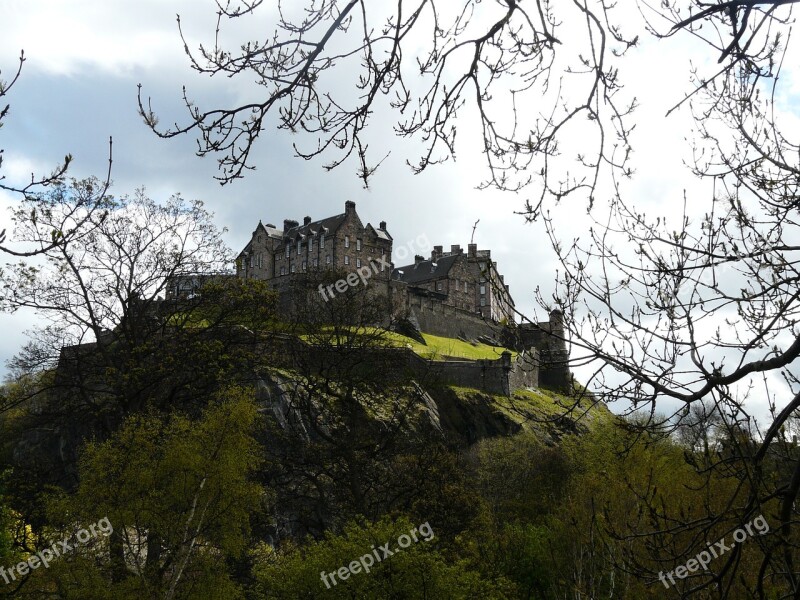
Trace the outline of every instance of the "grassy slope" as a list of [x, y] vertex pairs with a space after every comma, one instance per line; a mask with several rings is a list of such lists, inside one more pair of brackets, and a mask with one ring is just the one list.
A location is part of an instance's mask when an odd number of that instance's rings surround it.
[[542, 388], [518, 390], [510, 398], [500, 395], [494, 395], [469, 388], [449, 386], [461, 402], [467, 403], [486, 402], [491, 409], [518, 424], [524, 429], [540, 432], [552, 429], [572, 428], [572, 424], [577, 424], [579, 429], [590, 426], [595, 422], [613, 418], [613, 415], [604, 404], [600, 403], [589, 393], [584, 393], [583, 397], [572, 397]]
[[[398, 347], [407, 347], [423, 358], [437, 360], [443, 360], [452, 358], [473, 360], [482, 359], [499, 359], [505, 349], [477, 342], [473, 343], [467, 342], [457, 339], [422, 333], [427, 344], [422, 344], [413, 339], [395, 332], [384, 331], [383, 340], [386, 344]], [[374, 334], [377, 330], [373, 328], [363, 328], [367, 333]], [[512, 355], [512, 359], [516, 357], [516, 352], [509, 350]], [[303, 335], [303, 339], [309, 340], [311, 336]], [[381, 343], [376, 338], [376, 344]]]

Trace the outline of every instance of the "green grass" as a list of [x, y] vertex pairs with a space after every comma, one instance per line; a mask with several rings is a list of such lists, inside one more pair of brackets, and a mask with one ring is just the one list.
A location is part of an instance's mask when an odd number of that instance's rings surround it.
[[[480, 359], [498, 359], [506, 349], [496, 347], [482, 343], [471, 343], [456, 339], [422, 333], [427, 345], [421, 344], [404, 336], [396, 335], [411, 344], [413, 350], [422, 357], [435, 359], [458, 358], [475, 360]], [[511, 351], [512, 359], [516, 357], [516, 352]]]
[[[376, 345], [382, 342], [389, 346], [409, 348], [421, 357], [434, 360], [461, 359], [475, 360], [480, 359], [499, 359], [501, 355], [506, 349], [497, 347], [482, 343], [471, 343], [456, 339], [422, 333], [427, 344], [422, 344], [415, 340], [395, 332], [383, 331], [369, 327], [360, 328], [365, 334], [376, 336]], [[307, 341], [312, 341], [320, 336], [317, 334], [300, 336]], [[512, 355], [512, 361], [516, 356], [516, 352], [509, 350]], [[354, 333], [358, 332], [357, 328]]]
[[542, 388], [517, 390], [510, 398], [502, 395], [489, 394], [475, 389], [456, 386], [449, 386], [463, 402], [472, 402], [489, 399], [493, 408], [526, 428], [537, 427], [544, 421], [554, 420], [564, 416], [574, 420], [578, 419], [585, 425], [606, 421], [614, 418], [612, 413], [603, 405], [595, 405], [592, 396], [584, 396], [576, 406], [577, 397], [572, 397]]

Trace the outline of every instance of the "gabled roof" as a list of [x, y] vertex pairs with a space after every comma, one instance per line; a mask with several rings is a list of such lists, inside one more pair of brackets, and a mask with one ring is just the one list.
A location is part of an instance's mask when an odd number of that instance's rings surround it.
[[281, 239], [283, 234], [281, 230], [274, 227], [270, 225], [264, 225], [262, 221], [259, 221], [256, 231], [260, 228], [270, 237], [276, 239]]
[[393, 239], [391, 235], [387, 231], [383, 229], [375, 229], [372, 225], [368, 223], [366, 228], [376, 235], [380, 239], [388, 241], [392, 241]]
[[426, 260], [413, 264], [396, 268], [393, 272], [393, 279], [398, 279], [409, 284], [414, 284], [441, 278], [447, 276], [453, 265], [461, 254], [449, 254], [441, 257], [436, 261]]
[[299, 225], [290, 229], [285, 232], [279, 232], [283, 242], [288, 238], [293, 241], [301, 236], [304, 238], [318, 234], [322, 229], [327, 233], [335, 232], [341, 225], [344, 222], [346, 214], [342, 214], [336, 215], [312, 222], [307, 225]]

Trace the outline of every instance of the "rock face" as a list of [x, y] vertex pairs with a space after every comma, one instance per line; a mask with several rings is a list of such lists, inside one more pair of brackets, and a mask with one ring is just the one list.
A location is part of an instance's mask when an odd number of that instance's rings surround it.
[[[546, 443], [553, 444], [565, 435], [585, 433], [595, 419], [610, 416], [610, 411], [601, 403], [597, 403], [589, 396], [579, 401], [559, 394], [530, 389], [515, 393], [511, 397], [489, 394], [474, 389], [440, 386], [427, 390], [412, 381], [406, 391], [414, 407], [413, 418], [408, 419], [406, 435], [413, 436], [417, 433], [434, 434], [462, 446], [468, 446], [485, 438], [514, 435], [524, 430], [532, 431]], [[335, 414], [325, 410], [319, 405], [327, 399], [316, 397], [309, 404], [307, 398], [315, 396], [307, 390], [297, 376], [290, 373], [273, 372], [262, 376], [257, 380], [258, 400], [262, 412], [273, 415], [279, 427], [306, 441], [311, 441], [315, 427], [327, 435], [331, 433], [330, 420], [335, 419]], [[377, 432], [385, 425], [387, 415], [371, 414], [370, 407], [364, 406], [365, 419], [373, 421]], [[313, 428], [308, 422], [309, 418], [317, 419]], [[580, 411], [570, 410], [577, 403]]]

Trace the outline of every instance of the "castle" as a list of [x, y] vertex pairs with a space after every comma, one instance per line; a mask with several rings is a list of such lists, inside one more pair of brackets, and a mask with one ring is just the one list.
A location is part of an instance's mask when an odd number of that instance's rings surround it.
[[[465, 253], [459, 245], [451, 245], [449, 252], [444, 252], [442, 246], [433, 246], [429, 258], [416, 253], [412, 263], [396, 267], [391, 260], [394, 249], [401, 260], [409, 248], [393, 248], [394, 241], [384, 220], [377, 227], [361, 221], [353, 201], [346, 201], [344, 213], [314, 221], [307, 215], [302, 222], [285, 219], [281, 228], [260, 221], [236, 259], [237, 277], [265, 280], [281, 295], [286, 297], [292, 283], [310, 273], [328, 270], [353, 277], [360, 271], [369, 273], [369, 292], [384, 296], [388, 301], [391, 321], [407, 323], [413, 330], [453, 338], [486, 341], [518, 350], [524, 355], [524, 375], [517, 378], [521, 385], [545, 385], [559, 389], [566, 389], [570, 384], [562, 318], [559, 311], [552, 311], [549, 321], [515, 325], [515, 310], [509, 287], [488, 250], [478, 250], [477, 245], [469, 243]], [[506, 383], [497, 389], [510, 390], [514, 368], [505, 357], [493, 366], [481, 360], [479, 379], [486, 382], [487, 369], [494, 367], [507, 374]], [[171, 292], [177, 296], [185, 296], [200, 285], [196, 281], [184, 280]], [[462, 373], [465, 367], [461, 364], [452, 366], [452, 371]], [[448, 372], [447, 364], [438, 364], [439, 371]]]
[[306, 216], [302, 225], [293, 220], [284, 220], [282, 230], [270, 223], [259, 222], [250, 239], [236, 259], [236, 276], [269, 281], [276, 291], [283, 291], [292, 277], [328, 268], [347, 275], [371, 265], [370, 287], [383, 293], [391, 299], [394, 313], [406, 316], [414, 306], [435, 304], [459, 309], [499, 323], [513, 323], [515, 313], [510, 291], [491, 256], [491, 250], [478, 250], [476, 244], [469, 244], [465, 254], [459, 245], [452, 245], [449, 252], [444, 252], [442, 246], [434, 246], [428, 258], [418, 254], [414, 255], [414, 263], [396, 268], [391, 261], [394, 240], [387, 230], [386, 222], [381, 222], [377, 228], [361, 221], [353, 201], [346, 201], [344, 213], [315, 221]]

